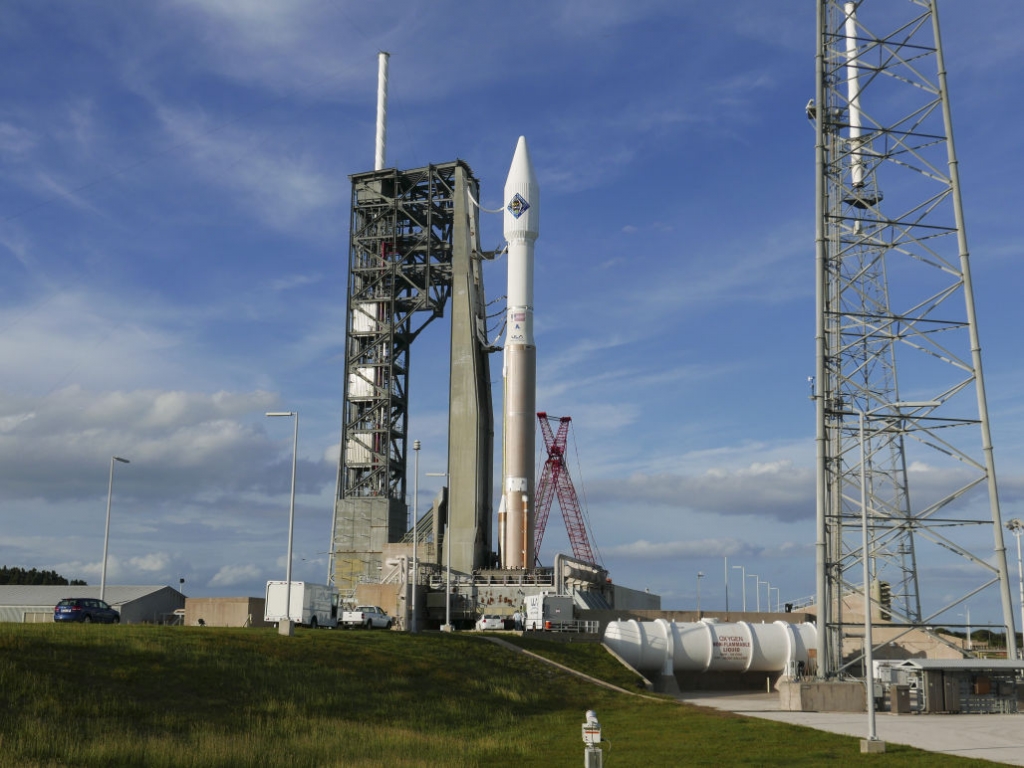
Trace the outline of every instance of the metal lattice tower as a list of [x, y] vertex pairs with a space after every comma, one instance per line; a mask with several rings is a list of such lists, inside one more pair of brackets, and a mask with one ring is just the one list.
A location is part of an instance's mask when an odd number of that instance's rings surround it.
[[377, 579], [385, 545], [400, 541], [407, 528], [406, 481], [409, 364], [411, 345], [423, 329], [442, 314], [454, 288], [455, 306], [452, 335], [452, 393], [462, 403], [450, 431], [457, 446], [450, 475], [452, 495], [467, 512], [451, 511], [454, 538], [468, 538], [467, 562], [471, 564], [485, 556], [489, 542], [490, 448], [485, 439], [491, 431], [486, 351], [482, 342], [482, 279], [479, 273], [476, 214], [468, 202], [478, 189], [469, 167], [458, 161], [407, 171], [388, 169], [353, 175], [347, 307], [344, 398], [339, 470], [332, 537], [331, 576], [341, 591], [350, 591], [358, 581]]
[[[862, 656], [844, 656], [844, 638], [859, 631], [864, 590], [873, 597], [873, 614], [907, 629], [959, 624], [956, 611], [983, 594], [997, 595], [1012, 658], [1016, 644], [975, 313], [946, 80], [935, 0], [904, 0], [900, 2], [818, 0], [817, 93], [807, 112], [816, 125], [816, 265], [817, 577], [819, 677], [845, 676]], [[865, 489], [870, 584], [863, 584], [861, 483]], [[932, 584], [946, 573], [956, 573], [956, 579]]]
[[[535, 553], [539, 554], [553, 500], [557, 493], [561, 510], [575, 558], [599, 566], [591, 547], [580, 504], [565, 461], [568, 434], [572, 417], [549, 417], [544, 411], [537, 414], [547, 454], [538, 483], [534, 540]], [[560, 422], [557, 434], [553, 433], [550, 423], [554, 418]]]

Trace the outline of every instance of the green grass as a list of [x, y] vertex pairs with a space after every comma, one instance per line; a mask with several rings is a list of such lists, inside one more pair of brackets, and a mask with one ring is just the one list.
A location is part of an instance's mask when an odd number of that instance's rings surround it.
[[[990, 765], [889, 744], [885, 755], [860, 755], [858, 739], [619, 693], [590, 684], [551, 666], [470, 635], [425, 633], [301, 631], [289, 639], [269, 630], [130, 626], [0, 625], [0, 765], [35, 766], [570, 766], [583, 764], [581, 727], [586, 709], [595, 709], [612, 748], [605, 761], [606, 768], [697, 765], [817, 765], [837, 761], [843, 765], [930, 766]], [[537, 641], [523, 644], [590, 674], [635, 687], [635, 679], [593, 645], [557, 645]]]

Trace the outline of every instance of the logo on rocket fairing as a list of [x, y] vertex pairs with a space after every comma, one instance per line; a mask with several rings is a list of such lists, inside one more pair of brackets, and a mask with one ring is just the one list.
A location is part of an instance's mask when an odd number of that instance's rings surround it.
[[529, 203], [517, 192], [508, 204], [507, 209], [515, 219], [517, 219], [530, 208]]

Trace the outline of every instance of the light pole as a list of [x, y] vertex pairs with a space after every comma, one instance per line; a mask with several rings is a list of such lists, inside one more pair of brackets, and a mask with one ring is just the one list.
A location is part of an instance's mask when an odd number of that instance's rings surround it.
[[[1024, 532], [1024, 524], [1019, 518], [1015, 518], [1006, 523], [1006, 528], [1014, 534], [1017, 544], [1019, 587], [1019, 600], [1022, 632], [1024, 632], [1024, 567], [1022, 567], [1021, 542], [1021, 537]], [[1024, 659], [1024, 649], [1019, 649], [1019, 655]]]
[[410, 630], [413, 634], [417, 632], [417, 605], [418, 567], [417, 549], [418, 535], [418, 489], [419, 467], [419, 452], [422, 444], [417, 439], [413, 443], [414, 455], [414, 484], [413, 507], [413, 566], [411, 623]]
[[699, 571], [697, 574], [697, 590], [696, 594], [697, 598], [697, 608], [698, 620], [700, 617], [700, 580], [705, 576], [704, 572]]
[[113, 475], [115, 462], [130, 463], [128, 459], [112, 456], [111, 458], [108, 491], [108, 498], [106, 512], [106, 516], [103, 557], [101, 572], [100, 601], [105, 599], [105, 588], [107, 565], [110, 523], [112, 492]]
[[865, 434], [865, 423], [869, 414], [861, 410], [858, 414], [859, 422], [860, 461], [860, 484], [862, 523], [863, 596], [864, 600], [864, 652], [866, 707], [868, 715], [868, 742], [878, 742], [875, 713], [873, 672], [873, 650], [872, 623], [870, 599], [869, 550], [867, 500], [867, 484]]
[[447, 563], [446, 570], [446, 621], [444, 631], [451, 632], [453, 628], [451, 624], [451, 551], [449, 537], [449, 525], [446, 521], [445, 527], [444, 542], [447, 553], [446, 559]]
[[729, 611], [729, 569], [727, 556], [724, 556], [724, 568], [725, 590], [725, 608], [727, 614]]
[[743, 610], [745, 613], [747, 609], [746, 602], [746, 597], [745, 578], [746, 580], [745, 566], [736, 565], [731, 567], [734, 569], [741, 569], [742, 591]]
[[776, 592], [776, 603], [775, 612], [778, 613], [780, 612], [780, 601], [781, 597], [780, 592], [780, 588], [772, 587], [769, 593], [769, 609], [771, 602], [771, 597], [770, 592], [772, 591]]
[[[442, 631], [451, 631], [452, 629], [450, 618], [451, 574], [451, 552], [448, 537], [449, 529], [448, 524], [446, 521], [444, 535], [444, 545], [447, 550], [446, 599], [446, 621]], [[448, 472], [431, 473], [427, 472], [425, 476], [432, 477], [448, 477]], [[436, 542], [436, 531], [435, 533], [435, 544]]]
[[969, 606], [965, 605], [966, 614], [958, 614], [958, 616], [962, 616], [966, 618], [966, 648], [969, 652], [973, 650], [971, 620]]
[[279, 624], [279, 634], [291, 636], [293, 632], [291, 613], [292, 589], [292, 560], [296, 481], [298, 427], [299, 419], [297, 411], [290, 412], [266, 412], [266, 417], [294, 417], [293, 456], [291, 479], [291, 490], [290, 497], [286, 568], [287, 596], [286, 604], [287, 620]]
[[768, 613], [772, 612], [771, 601], [771, 592], [772, 588], [769, 581], [766, 580], [763, 582], [766, 586], [766, 602], [767, 600], [766, 609]]
[[749, 574], [745, 577], [755, 579], [755, 588], [757, 600], [756, 604], [757, 612], [760, 612], [759, 591], [759, 587], [760, 581], [758, 575], [754, 574]]
[[[873, 666], [873, 648], [871, 602], [870, 561], [868, 526], [867, 483], [867, 457], [865, 433], [865, 425], [868, 420], [874, 418], [904, 418], [900, 411], [904, 408], [927, 408], [936, 407], [941, 404], [935, 400], [925, 402], [896, 402], [879, 406], [874, 409], [857, 411], [859, 431], [860, 457], [860, 478], [863, 578], [864, 618], [864, 651], [866, 706], [868, 715], [868, 749], [871, 749], [871, 742], [879, 742], [876, 729]], [[882, 408], [892, 409], [897, 413], [875, 416], [876, 412]]]

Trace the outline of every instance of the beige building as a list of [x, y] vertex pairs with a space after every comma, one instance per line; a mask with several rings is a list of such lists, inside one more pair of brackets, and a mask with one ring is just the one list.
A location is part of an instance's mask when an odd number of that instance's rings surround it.
[[219, 597], [217, 598], [187, 598], [185, 602], [184, 625], [189, 626], [247, 627], [267, 627], [272, 625], [264, 620], [265, 597]]

